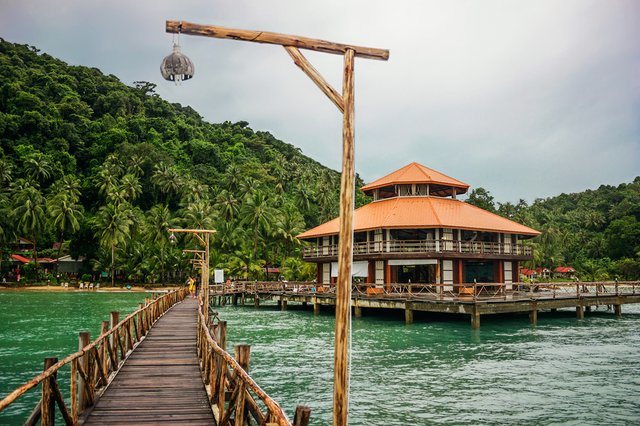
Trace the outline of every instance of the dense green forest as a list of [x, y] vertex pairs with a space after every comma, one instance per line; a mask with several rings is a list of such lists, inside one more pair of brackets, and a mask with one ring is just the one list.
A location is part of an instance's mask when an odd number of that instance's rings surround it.
[[[315, 268], [302, 262], [297, 234], [337, 215], [340, 175], [302, 154], [298, 148], [278, 140], [267, 132], [254, 132], [246, 122], [214, 124], [207, 123], [193, 109], [164, 101], [154, 91], [156, 85], [142, 81], [128, 87], [112, 75], [105, 76], [95, 68], [71, 66], [29, 46], [0, 41], [0, 46], [0, 248], [0, 276], [10, 268], [6, 258], [16, 237], [21, 236], [35, 242], [33, 257], [57, 257], [66, 253], [87, 258], [86, 273], [106, 271], [122, 280], [152, 283], [173, 281], [176, 271], [188, 271], [191, 265], [181, 249], [197, 247], [197, 243], [180, 234], [178, 244], [170, 244], [167, 228], [173, 227], [217, 229], [212, 245], [212, 264], [236, 277], [264, 279], [264, 266], [279, 266], [284, 277], [289, 280], [312, 279]], [[495, 202], [489, 192], [480, 187], [471, 192], [468, 201], [544, 232], [534, 242], [536, 258], [531, 266], [574, 265], [583, 279], [638, 278], [640, 274], [640, 177], [632, 183], [534, 201], [533, 205]], [[28, 279], [35, 280], [39, 268], [31, 263], [22, 270]], [[366, 203], [366, 197], [358, 191], [357, 205]]]
[[475, 188], [469, 195], [468, 202], [541, 231], [541, 235], [533, 240], [535, 260], [528, 265], [532, 268], [541, 267], [571, 266], [576, 269], [578, 277], [584, 281], [616, 279], [629, 279], [636, 280], [640, 278], [640, 177], [636, 177], [632, 183], [625, 183], [618, 186], [601, 185], [597, 190], [588, 190], [580, 193], [564, 194], [544, 199], [537, 199], [530, 206], [523, 200], [516, 204], [495, 202], [489, 191], [483, 188]]
[[[253, 132], [246, 122], [214, 124], [206, 123], [193, 109], [164, 101], [154, 92], [155, 84], [135, 81], [135, 87], [128, 87], [112, 75], [105, 76], [95, 68], [71, 66], [31, 47], [0, 41], [0, 241], [5, 259], [11, 242], [20, 235], [36, 243], [33, 257], [52, 256], [67, 252], [92, 259], [88, 267], [95, 271], [122, 271], [122, 279], [152, 282], [167, 282], [171, 271], [188, 269], [189, 263], [180, 250], [196, 243], [182, 240], [175, 246], [169, 244], [167, 227], [216, 228], [211, 262], [236, 276], [260, 277], [264, 265], [280, 266], [286, 279], [307, 279], [314, 269], [302, 262], [297, 234], [338, 214], [339, 174], [303, 155], [298, 148], [278, 140], [267, 132]], [[62, 252], [51, 248], [54, 242], [62, 242]]]

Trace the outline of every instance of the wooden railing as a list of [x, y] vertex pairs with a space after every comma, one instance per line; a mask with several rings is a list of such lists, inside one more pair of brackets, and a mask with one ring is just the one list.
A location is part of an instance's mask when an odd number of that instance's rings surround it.
[[220, 321], [215, 317], [210, 321], [200, 310], [198, 317], [198, 351], [203, 377], [218, 426], [253, 424], [246, 418], [250, 416], [259, 425], [302, 426], [308, 425], [310, 414], [310, 408], [303, 406], [298, 406], [292, 423], [288, 418], [277, 402], [267, 395], [249, 375], [250, 345], [235, 345], [235, 359], [226, 350], [226, 321]]
[[[363, 283], [353, 283], [352, 293], [354, 297], [402, 297], [438, 299], [451, 298], [472, 299], [476, 300], [496, 298], [525, 299], [544, 297], [558, 298], [565, 297], [587, 297], [620, 295], [624, 296], [640, 294], [640, 281], [608, 281], [604, 282], [568, 282], [552, 283], [528, 282], [506, 283], [470, 283], [448, 284], [400, 283], [379, 284]], [[335, 285], [303, 282], [237, 282], [230, 285], [219, 285], [211, 286], [211, 295], [227, 294], [237, 292], [245, 292], [250, 294], [259, 293], [296, 294], [307, 295], [330, 295], [335, 293]]]
[[[56, 414], [56, 405], [66, 425], [77, 425], [79, 416], [86, 407], [92, 406], [131, 352], [147, 334], [155, 322], [174, 304], [184, 299], [187, 290], [182, 289], [160, 295], [155, 294], [153, 299], [146, 299], [144, 305], [139, 303], [139, 309], [119, 321], [119, 312], [111, 312], [111, 321], [103, 321], [101, 335], [91, 343], [89, 332], [79, 332], [79, 350], [60, 361], [56, 358], [45, 358], [44, 371], [6, 396], [0, 403], [0, 412], [6, 408], [29, 390], [41, 384], [42, 397], [24, 424], [33, 426], [39, 420], [42, 425], [53, 425]], [[70, 364], [70, 375], [69, 406], [67, 406], [58, 382], [58, 373], [61, 368]]]
[[[392, 240], [388, 241], [380, 241], [358, 242], [354, 243], [353, 250], [353, 255], [359, 255], [385, 253], [441, 253], [482, 254], [517, 256], [532, 256], [532, 247], [520, 244], [473, 241], [441, 240]], [[303, 258], [332, 257], [337, 256], [338, 245], [304, 247]]]

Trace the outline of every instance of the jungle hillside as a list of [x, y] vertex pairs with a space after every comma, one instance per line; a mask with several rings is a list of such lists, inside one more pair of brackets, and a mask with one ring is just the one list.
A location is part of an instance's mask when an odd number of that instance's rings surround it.
[[[176, 271], [187, 271], [191, 265], [181, 248], [198, 246], [181, 234], [179, 244], [171, 244], [167, 228], [214, 228], [218, 232], [212, 240], [211, 265], [236, 278], [306, 280], [315, 277], [315, 266], [302, 262], [301, 243], [295, 235], [338, 215], [340, 174], [303, 155], [299, 149], [265, 132], [251, 130], [248, 122], [209, 124], [192, 108], [166, 102], [157, 95], [154, 84], [139, 80], [130, 86], [94, 68], [69, 65], [31, 46], [14, 44], [0, 39], [0, 276], [12, 269], [8, 257], [18, 236], [33, 242], [31, 258], [56, 258], [68, 254], [85, 259], [83, 272], [94, 275], [106, 272], [110, 279], [121, 282], [158, 283], [176, 282]], [[633, 182], [539, 200], [530, 205], [522, 200], [517, 204], [495, 202], [489, 191], [479, 187], [471, 192], [467, 201], [544, 232], [534, 242], [536, 259], [531, 267], [569, 265], [576, 268], [583, 279], [637, 279], [640, 275], [640, 177]], [[33, 281], [44, 278], [37, 262], [23, 266], [24, 278]], [[279, 267], [277, 276], [267, 276], [266, 267]], [[368, 200], [358, 191], [356, 203], [360, 205]]]

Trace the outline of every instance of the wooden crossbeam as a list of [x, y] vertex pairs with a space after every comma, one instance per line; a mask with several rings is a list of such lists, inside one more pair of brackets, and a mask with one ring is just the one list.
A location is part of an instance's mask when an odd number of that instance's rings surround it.
[[182, 21], [172, 21], [168, 20], [166, 23], [166, 32], [171, 33], [178, 33], [224, 39], [229, 39], [287, 46], [291, 46], [303, 49], [311, 50], [334, 54], [344, 55], [349, 50], [355, 51], [355, 56], [364, 58], [382, 60], [388, 60], [389, 56], [389, 50], [383, 49], [366, 47], [330, 42], [324, 40], [292, 35], [263, 31], [235, 29], [211, 25], [204, 25]]

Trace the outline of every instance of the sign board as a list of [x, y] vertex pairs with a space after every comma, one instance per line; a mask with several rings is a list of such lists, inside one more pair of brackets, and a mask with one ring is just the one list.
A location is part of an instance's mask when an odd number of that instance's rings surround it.
[[224, 282], [224, 271], [221, 269], [215, 269], [214, 274], [214, 281], [216, 284], [220, 284]]

